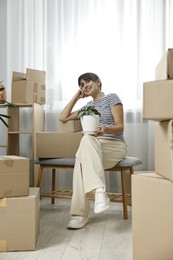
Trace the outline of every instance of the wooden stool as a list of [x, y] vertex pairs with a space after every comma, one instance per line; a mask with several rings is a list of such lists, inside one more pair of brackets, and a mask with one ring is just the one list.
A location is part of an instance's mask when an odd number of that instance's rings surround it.
[[[41, 193], [41, 196], [47, 197], [51, 197], [51, 203], [54, 204], [55, 202], [55, 198], [71, 198], [72, 196], [72, 190], [56, 190], [56, 171], [57, 169], [72, 170], [74, 167], [75, 162], [75, 158], [57, 158], [53, 159], [37, 159], [35, 160], [35, 164], [39, 164], [39, 170], [37, 182], [37, 187], [41, 187], [41, 185], [43, 174], [43, 170], [49, 167], [52, 171], [52, 191], [49, 193]], [[107, 193], [109, 197], [111, 202], [119, 202], [123, 203], [123, 207], [124, 219], [128, 219], [127, 200], [132, 195], [126, 193], [126, 183], [125, 172], [127, 172], [131, 174], [129, 175], [133, 174], [133, 167], [142, 164], [141, 160], [139, 158], [135, 157], [127, 157], [124, 159], [115, 166], [109, 169], [104, 170], [106, 171], [113, 172], [120, 172], [121, 174], [121, 179], [122, 193]]]

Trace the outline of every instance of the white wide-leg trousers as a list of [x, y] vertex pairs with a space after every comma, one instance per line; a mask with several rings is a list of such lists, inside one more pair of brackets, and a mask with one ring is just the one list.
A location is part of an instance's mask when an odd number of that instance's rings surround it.
[[73, 215], [88, 216], [89, 212], [89, 201], [87, 197], [87, 193], [97, 188], [102, 187], [106, 187], [105, 174], [104, 170], [110, 168], [114, 166], [121, 160], [126, 156], [127, 151], [127, 147], [126, 143], [118, 139], [112, 140], [104, 138], [97, 138], [91, 135], [84, 135], [81, 140], [80, 145], [76, 154], [76, 160], [74, 168], [73, 177], [73, 193], [70, 213]]

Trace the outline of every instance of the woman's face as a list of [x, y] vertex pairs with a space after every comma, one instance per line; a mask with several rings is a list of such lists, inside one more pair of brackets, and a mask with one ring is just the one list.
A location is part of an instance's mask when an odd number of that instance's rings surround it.
[[95, 94], [100, 91], [99, 82], [99, 80], [95, 81], [89, 80], [91, 79], [85, 80], [82, 79], [80, 82], [80, 86], [79, 86], [80, 88], [86, 96], [93, 96], [91, 95]]

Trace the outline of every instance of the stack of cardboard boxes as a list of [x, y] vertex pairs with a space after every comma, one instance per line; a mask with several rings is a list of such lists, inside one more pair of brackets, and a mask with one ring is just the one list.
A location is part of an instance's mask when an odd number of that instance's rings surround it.
[[8, 156], [0, 156], [0, 252], [31, 250], [35, 250], [39, 229], [39, 218], [40, 204], [39, 188], [29, 188], [29, 168], [30, 162], [28, 158], [10, 155]]
[[143, 118], [146, 119], [155, 121], [154, 128], [154, 150], [155, 168], [154, 172], [136, 172], [132, 177], [132, 219], [133, 241], [133, 250], [134, 260], [173, 260], [173, 248], [172, 244], [173, 238], [173, 103], [172, 99], [173, 95], [173, 49], [169, 49], [156, 67], [156, 80], [151, 82], [144, 83], [143, 110]]

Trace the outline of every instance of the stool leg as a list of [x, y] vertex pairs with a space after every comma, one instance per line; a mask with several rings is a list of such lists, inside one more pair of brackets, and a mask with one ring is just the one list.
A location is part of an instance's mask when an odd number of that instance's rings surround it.
[[41, 187], [41, 184], [43, 172], [43, 166], [40, 165], [38, 175], [37, 183], [37, 187]]
[[[56, 191], [55, 190], [56, 174], [56, 170], [54, 169], [52, 169], [52, 192]], [[55, 204], [55, 199], [53, 196], [51, 199], [51, 204]]]
[[121, 170], [121, 177], [122, 189], [123, 205], [124, 219], [128, 219], [128, 215], [127, 204], [126, 187], [125, 171], [125, 170], [123, 167]]
[[133, 167], [130, 168], [130, 173], [131, 175], [134, 174]]
[[[130, 172], [130, 180], [131, 178], [130, 182], [131, 184], [132, 178], [132, 174], [134, 174], [133, 166], [132, 168], [131, 166], [129, 170]], [[132, 191], [132, 187], [130, 190], [131, 191], [130, 194], [130, 203], [129, 201], [128, 205], [132, 206], [132, 193], [131, 195]]]

